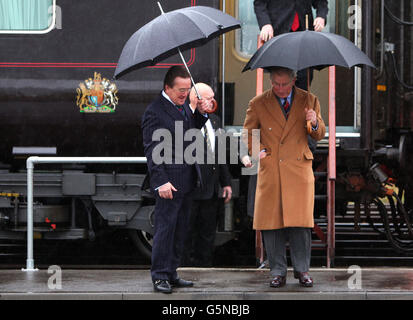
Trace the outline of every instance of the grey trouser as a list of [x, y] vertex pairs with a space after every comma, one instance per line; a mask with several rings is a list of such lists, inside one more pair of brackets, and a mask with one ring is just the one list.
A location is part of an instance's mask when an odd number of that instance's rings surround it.
[[287, 272], [287, 267], [286, 246], [288, 241], [289, 243], [290, 252], [293, 268], [295, 272], [307, 272], [309, 271], [311, 256], [311, 228], [291, 227], [292, 228], [287, 228], [272, 230], [262, 230], [263, 238], [268, 260], [269, 260], [270, 271], [272, 276], [285, 276]]

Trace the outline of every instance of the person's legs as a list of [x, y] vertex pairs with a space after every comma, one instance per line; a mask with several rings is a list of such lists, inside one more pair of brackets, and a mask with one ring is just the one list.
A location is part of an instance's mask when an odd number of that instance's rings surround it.
[[[306, 91], [308, 90], [308, 80], [307, 69], [302, 69], [304, 70], [299, 70], [297, 73], [297, 79], [295, 85], [299, 88]], [[313, 70], [314, 69], [310, 68], [310, 86], [313, 78]]]
[[189, 225], [185, 242], [185, 246], [181, 263], [181, 265], [186, 266], [193, 266], [194, 261], [194, 257], [196, 245], [196, 240], [198, 237], [199, 230], [198, 230], [197, 226], [199, 223], [199, 214], [201, 206], [201, 200], [193, 200], [192, 202], [191, 211], [189, 219]]
[[299, 280], [300, 285], [307, 287], [313, 287], [313, 280], [310, 276], [308, 272], [310, 267], [311, 253], [311, 228], [289, 228], [290, 250], [292, 262], [294, 270], [294, 277]]
[[170, 281], [175, 281], [178, 277], [176, 270], [181, 264], [181, 260], [185, 249], [185, 241], [187, 238], [189, 227], [189, 220], [191, 211], [192, 203], [192, 196], [188, 193], [182, 200], [180, 208], [176, 222], [174, 238], [174, 244], [172, 254], [171, 264]]
[[265, 244], [265, 248], [267, 256], [269, 263], [271, 275], [274, 277], [277, 276], [286, 276], [287, 272], [286, 244], [287, 240], [287, 234], [285, 229], [278, 229], [274, 230], [262, 230], [263, 239]]
[[298, 228], [288, 228], [290, 249], [290, 253], [293, 267], [295, 272], [308, 272], [310, 267], [311, 253], [311, 228]]
[[158, 196], [156, 197], [155, 212], [155, 222], [152, 252], [152, 261], [151, 272], [152, 280], [170, 280], [171, 272], [173, 272], [174, 256], [173, 252], [175, 251], [175, 235], [177, 222], [181, 209], [183, 198], [174, 198], [173, 200], [163, 199]]
[[201, 201], [201, 205], [199, 208], [198, 216], [199, 214], [198, 224], [196, 225], [197, 231], [197, 238], [195, 239], [194, 254], [195, 262], [200, 266], [207, 267], [212, 266], [213, 252], [216, 233], [217, 221], [217, 214], [219, 202], [218, 198], [215, 197], [210, 199]]

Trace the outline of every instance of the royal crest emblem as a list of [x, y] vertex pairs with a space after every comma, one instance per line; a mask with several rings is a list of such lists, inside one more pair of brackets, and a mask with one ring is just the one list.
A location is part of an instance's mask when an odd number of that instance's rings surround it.
[[115, 83], [111, 83], [108, 79], [102, 78], [100, 73], [94, 72], [94, 79], [90, 78], [79, 84], [79, 88], [77, 88], [77, 94], [76, 103], [80, 110], [80, 112], [91, 113], [109, 113], [114, 112], [118, 103], [118, 98], [116, 95], [118, 91], [117, 87]]

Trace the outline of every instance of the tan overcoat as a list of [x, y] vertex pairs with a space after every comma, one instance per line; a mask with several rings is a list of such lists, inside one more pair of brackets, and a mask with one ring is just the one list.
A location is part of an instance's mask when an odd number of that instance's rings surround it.
[[288, 119], [287, 121], [278, 101], [275, 97], [271, 89], [252, 99], [249, 104], [244, 125], [244, 133], [243, 137], [245, 142], [248, 136], [248, 147], [250, 155], [252, 150], [252, 129], [260, 129], [260, 150], [267, 149], [267, 156], [259, 161], [256, 195], [255, 200], [253, 228], [257, 230], [266, 230], [290, 227], [307, 227], [312, 228], [314, 224], [313, 216], [314, 200], [314, 177], [312, 167], [313, 155], [308, 146], [308, 141], [305, 114], [305, 109], [308, 104], [316, 111], [318, 122], [318, 129], [310, 134], [316, 141], [322, 139], [325, 134], [325, 125], [320, 113], [320, 105], [317, 97], [310, 93], [307, 101], [307, 92], [296, 87]]

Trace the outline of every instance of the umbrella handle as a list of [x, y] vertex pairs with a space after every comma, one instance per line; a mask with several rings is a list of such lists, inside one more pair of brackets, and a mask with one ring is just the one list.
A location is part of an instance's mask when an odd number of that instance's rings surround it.
[[217, 110], [218, 106], [218, 105], [215, 99], [214, 100], [213, 98], [211, 102], [213, 106], [212, 107], [210, 110], [206, 111], [209, 114], [213, 113]]
[[[309, 74], [309, 70], [308, 68], [307, 73], [308, 87], [306, 103], [307, 103], [308, 109], [313, 109], [313, 107], [311, 107], [309, 101], [310, 101], [309, 96], [310, 91]], [[306, 121], [306, 123], [307, 133], [310, 134], [312, 133], [312, 126], [311, 121]]]
[[312, 126], [311, 121], [307, 121], [307, 133], [310, 134], [311, 134], [312, 130]]

